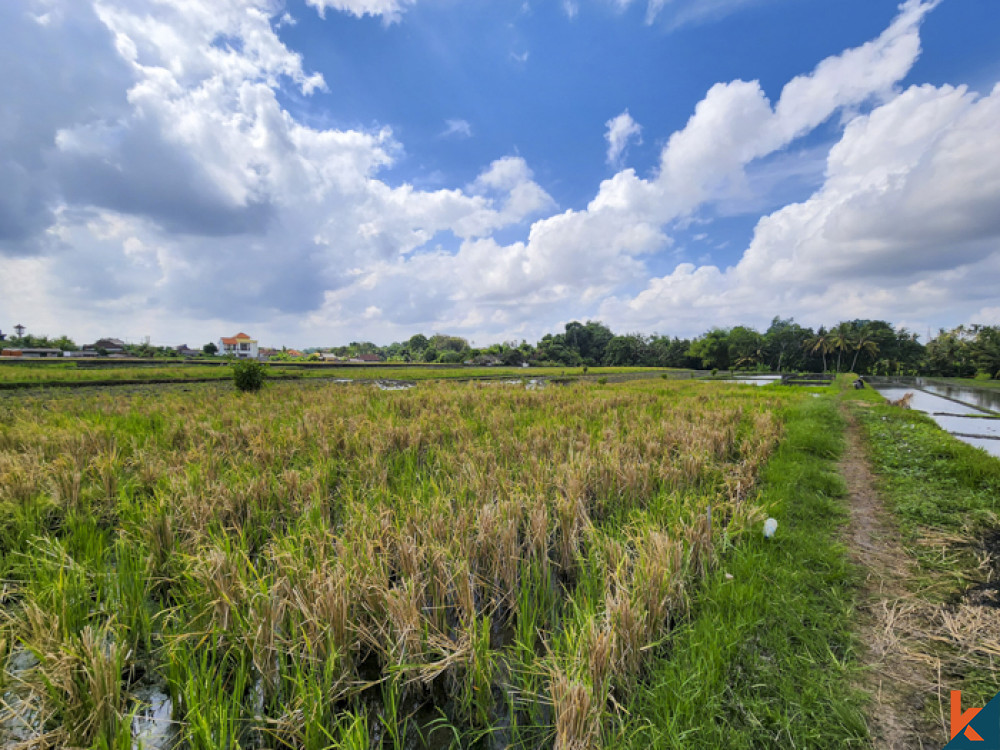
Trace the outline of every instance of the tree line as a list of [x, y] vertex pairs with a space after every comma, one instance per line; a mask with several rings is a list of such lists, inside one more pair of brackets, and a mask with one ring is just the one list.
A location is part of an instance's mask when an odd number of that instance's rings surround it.
[[[797, 324], [794, 319], [775, 317], [763, 333], [749, 326], [716, 327], [693, 339], [636, 333], [617, 334], [601, 321], [569, 322], [561, 332], [545, 334], [537, 343], [509, 341], [478, 348], [461, 336], [417, 334], [406, 340], [380, 346], [368, 341], [322, 349], [346, 357], [375, 353], [387, 361], [520, 366], [525, 363], [537, 366], [639, 366], [776, 372], [780, 371], [843, 372], [877, 375], [934, 375], [952, 377], [1000, 378], [1000, 326], [974, 325], [941, 330], [924, 345], [914, 333], [881, 320], [856, 319], [814, 329]], [[66, 336], [54, 338], [27, 335], [4, 340], [3, 347], [48, 347], [71, 351], [79, 347]], [[141, 344], [125, 346], [128, 355], [144, 357], [178, 357], [174, 349]], [[205, 354], [214, 354], [214, 343], [204, 346]]]
[[473, 347], [462, 337], [418, 334], [406, 340], [379, 347], [371, 342], [356, 342], [330, 350], [341, 355], [377, 354], [391, 361], [520, 365], [524, 363], [539, 366], [639, 366], [777, 372], [781, 371], [842, 372], [877, 375], [931, 375], [965, 377], [1000, 377], [1000, 326], [972, 325], [941, 331], [925, 345], [918, 340], [917, 334], [881, 320], [856, 319], [814, 329], [797, 324], [794, 319], [775, 317], [763, 333], [749, 326], [716, 327], [693, 339], [636, 333], [616, 334], [600, 321], [569, 322], [561, 332], [547, 334], [534, 344], [511, 341], [480, 348]]

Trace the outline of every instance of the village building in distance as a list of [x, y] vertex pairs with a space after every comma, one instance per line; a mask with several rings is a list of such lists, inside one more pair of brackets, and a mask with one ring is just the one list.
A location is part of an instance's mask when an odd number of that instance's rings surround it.
[[241, 332], [232, 337], [222, 337], [219, 342], [219, 354], [226, 356], [234, 356], [241, 359], [258, 359], [259, 355], [258, 341], [249, 337], [246, 333]]

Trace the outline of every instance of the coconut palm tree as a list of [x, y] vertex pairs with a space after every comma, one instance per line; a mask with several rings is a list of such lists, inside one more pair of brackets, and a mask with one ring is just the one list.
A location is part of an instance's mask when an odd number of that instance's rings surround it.
[[840, 372], [842, 353], [853, 346], [852, 328], [849, 322], [840, 322], [830, 334], [833, 349], [837, 351], [837, 372]]
[[876, 341], [873, 340], [871, 329], [866, 326], [859, 331], [858, 336], [853, 345], [855, 351], [851, 367], [851, 372], [855, 372], [855, 367], [859, 354], [863, 351], [870, 356], [873, 357], [877, 355], [879, 351], [879, 347]]
[[807, 343], [808, 350], [813, 354], [818, 353], [822, 354], [823, 370], [824, 374], [827, 369], [826, 355], [833, 350], [831, 335], [821, 327], [815, 336], [811, 337]]

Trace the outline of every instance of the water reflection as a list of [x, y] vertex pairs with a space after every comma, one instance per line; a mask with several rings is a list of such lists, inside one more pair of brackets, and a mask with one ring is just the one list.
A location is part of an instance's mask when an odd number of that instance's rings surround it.
[[770, 375], [766, 376], [754, 376], [742, 378], [726, 379], [714, 379], [703, 381], [706, 382], [740, 384], [762, 386], [771, 384], [781, 380], [781, 375]]
[[169, 696], [157, 688], [149, 687], [136, 690], [136, 697], [140, 702], [140, 707], [132, 718], [133, 750], [158, 750], [174, 747], [177, 741], [177, 728], [172, 719], [172, 704]]
[[995, 412], [1000, 413], [1000, 390], [977, 389], [969, 387], [956, 386], [927, 383], [919, 387], [929, 392]]
[[896, 387], [884, 387], [878, 386], [877, 391], [889, 401], [898, 400], [908, 393], [913, 394], [910, 403], [910, 407], [915, 410], [930, 414], [937, 412], [944, 412], [959, 415], [986, 415], [984, 411], [973, 406], [952, 401], [916, 388]]

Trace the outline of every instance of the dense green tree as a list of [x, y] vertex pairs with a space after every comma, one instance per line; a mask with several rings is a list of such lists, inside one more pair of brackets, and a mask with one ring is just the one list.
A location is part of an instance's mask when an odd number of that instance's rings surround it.
[[646, 349], [646, 361], [642, 363], [649, 366], [684, 368], [695, 368], [703, 366], [700, 359], [689, 356], [688, 352], [691, 346], [691, 340], [655, 335], [649, 339]]
[[609, 366], [637, 366], [645, 364], [647, 349], [647, 341], [639, 334], [629, 334], [625, 335], [613, 336], [605, 347], [604, 352], [603, 364]]
[[566, 366], [579, 366], [582, 362], [579, 352], [568, 345], [564, 334], [546, 334], [538, 343], [536, 347], [536, 361], [542, 363], [549, 363]]
[[795, 323], [793, 318], [784, 319], [775, 316], [764, 335], [764, 347], [769, 364], [773, 370], [780, 372], [784, 369], [795, 369], [801, 367], [805, 362], [805, 356], [807, 343], [812, 335], [812, 331]]
[[428, 345], [440, 351], [451, 351], [462, 352], [470, 349], [468, 341], [464, 338], [439, 334], [436, 334], [430, 338]]
[[729, 330], [727, 340], [729, 362], [736, 368], [753, 369], [764, 362], [764, 340], [760, 333], [753, 329], [743, 326], [737, 326]]
[[988, 374], [993, 378], [1000, 378], [1000, 326], [993, 326], [973, 325], [974, 337], [970, 343], [970, 354], [973, 362], [979, 372]]
[[688, 352], [689, 356], [700, 360], [701, 366], [707, 369], [728, 369], [730, 364], [729, 357], [729, 338], [727, 329], [713, 328], [702, 336], [692, 341]]
[[925, 369], [931, 374], [953, 377], [972, 377], [976, 371], [976, 365], [973, 360], [969, 341], [971, 337], [970, 332], [963, 325], [949, 331], [942, 330], [926, 345], [926, 362]]
[[595, 321], [588, 321], [584, 324], [577, 321], [573, 321], [566, 324], [564, 338], [566, 346], [576, 351], [583, 363], [590, 365], [598, 365], [603, 361], [606, 347], [614, 336], [613, 332], [601, 322]]
[[428, 347], [429, 342], [426, 336], [418, 333], [410, 337], [407, 343], [409, 350], [414, 353], [419, 353], [424, 351]]
[[500, 356], [502, 364], [506, 366], [519, 366], [526, 361], [525, 355], [520, 349], [516, 348], [506, 347]]

